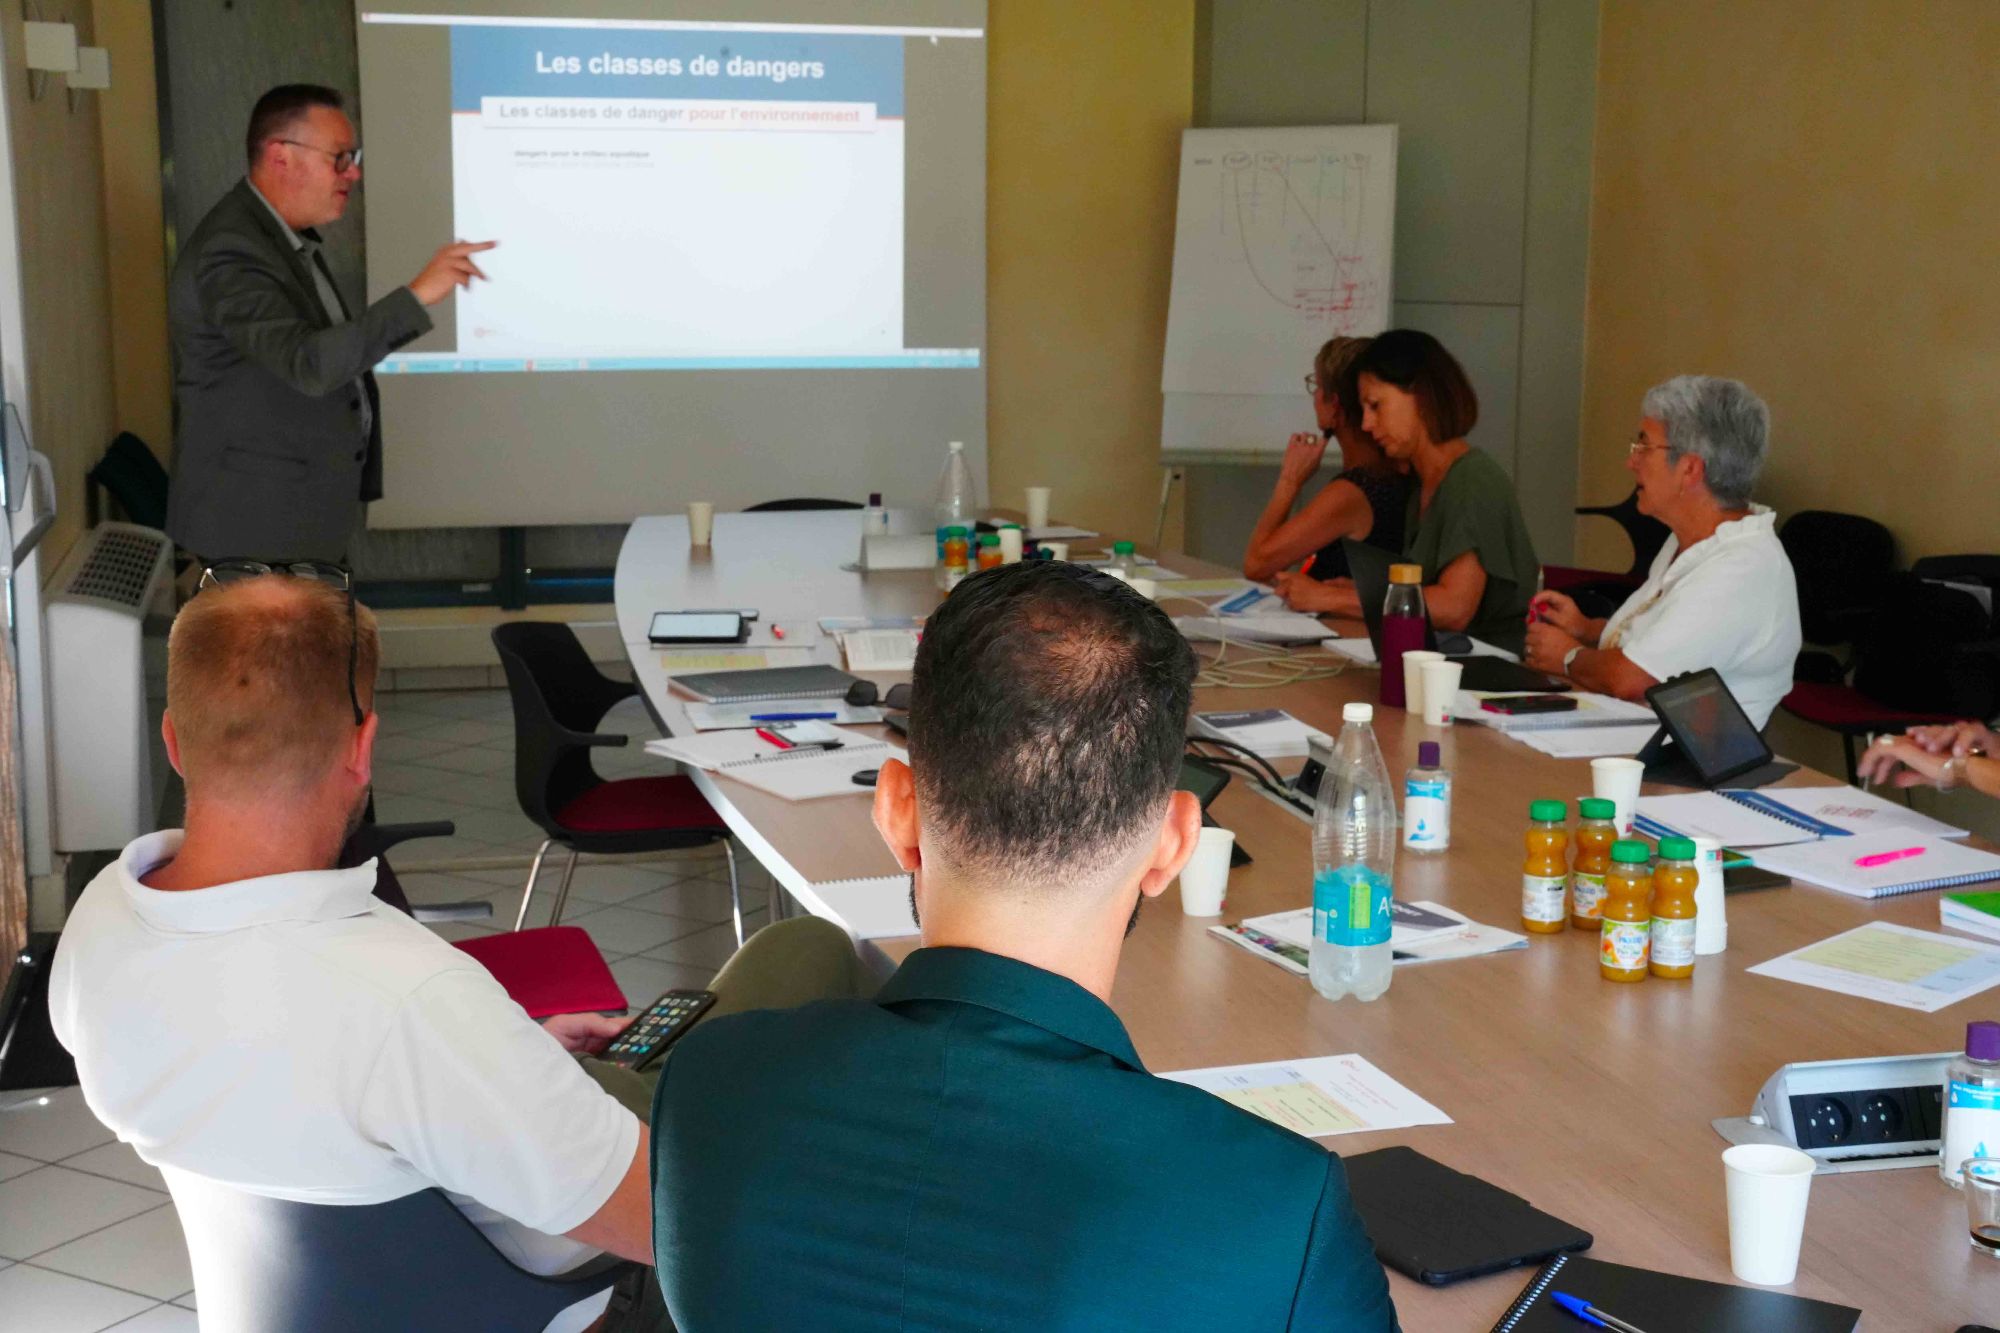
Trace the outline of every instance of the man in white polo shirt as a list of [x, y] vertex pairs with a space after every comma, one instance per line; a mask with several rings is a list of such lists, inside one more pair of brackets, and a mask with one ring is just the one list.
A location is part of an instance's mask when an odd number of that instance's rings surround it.
[[1532, 602], [1524, 660], [1533, 668], [1567, 676], [1582, 688], [1640, 702], [1650, 687], [1670, 677], [1711, 667], [1717, 670], [1752, 722], [1760, 730], [1792, 686], [1793, 667], [1802, 639], [1794, 570], [1775, 533], [1774, 511], [1750, 500], [1769, 449], [1769, 411], [1761, 399], [1738, 381], [1705, 376], [1678, 376], [1645, 394], [1639, 431], [1629, 446], [1627, 466], [1637, 480], [1637, 507], [1672, 530], [1642, 586], [1608, 619], [1587, 618], [1568, 595], [1545, 591]]
[[[589, 1014], [532, 1022], [477, 962], [372, 895], [376, 866], [330, 869], [366, 805], [377, 722], [371, 704], [379, 644], [372, 616], [332, 584], [270, 574], [202, 590], [180, 614], [170, 637], [166, 742], [187, 789], [187, 827], [139, 838], [84, 891], [68, 921], [52, 968], [51, 1003], [55, 1032], [75, 1057], [85, 1098], [98, 1117], [153, 1165], [262, 1195], [319, 1204], [372, 1204], [441, 1186], [511, 1260], [539, 1274], [565, 1271], [606, 1251], [649, 1263], [653, 1254], [645, 1109], [649, 1083], [576, 1055], [602, 1046], [625, 1020]], [[851, 945], [827, 949], [828, 923], [800, 921], [759, 932], [763, 949], [798, 974], [852, 967]]]

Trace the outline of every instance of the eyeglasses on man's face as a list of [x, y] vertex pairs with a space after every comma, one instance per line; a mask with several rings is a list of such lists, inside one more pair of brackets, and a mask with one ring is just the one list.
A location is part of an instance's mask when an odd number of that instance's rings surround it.
[[241, 559], [219, 560], [204, 568], [196, 592], [212, 586], [230, 584], [273, 574], [309, 579], [336, 587], [346, 594], [350, 624], [350, 643], [347, 684], [355, 725], [359, 728], [367, 717], [358, 700], [357, 677], [358, 649], [358, 618], [351, 574], [342, 566], [319, 562], [306, 561], [277, 564]]
[[344, 174], [351, 168], [360, 167], [362, 159], [362, 149], [358, 146], [351, 149], [336, 151], [301, 141], [285, 138], [281, 138], [275, 141], [292, 146], [302, 147], [330, 158], [336, 174]]

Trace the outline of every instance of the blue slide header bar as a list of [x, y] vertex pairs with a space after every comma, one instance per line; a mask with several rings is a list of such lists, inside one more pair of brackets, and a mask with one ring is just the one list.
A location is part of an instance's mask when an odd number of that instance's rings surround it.
[[646, 98], [874, 103], [878, 117], [903, 116], [903, 37], [821, 34], [800, 35], [738, 32], [627, 31], [597, 28], [495, 27], [454, 24], [451, 29], [452, 110], [477, 113], [483, 97]]

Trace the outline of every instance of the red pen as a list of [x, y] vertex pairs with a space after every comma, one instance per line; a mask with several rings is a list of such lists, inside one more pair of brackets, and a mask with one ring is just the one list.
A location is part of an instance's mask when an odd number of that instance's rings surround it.
[[773, 623], [771, 627], [771, 632], [774, 639], [782, 641], [786, 636], [782, 627]]
[[1299, 570], [1299, 577], [1308, 577], [1313, 566], [1316, 560], [1316, 553], [1306, 557]]
[[756, 735], [783, 750], [793, 749], [795, 744], [764, 728], [759, 727], [755, 729]]

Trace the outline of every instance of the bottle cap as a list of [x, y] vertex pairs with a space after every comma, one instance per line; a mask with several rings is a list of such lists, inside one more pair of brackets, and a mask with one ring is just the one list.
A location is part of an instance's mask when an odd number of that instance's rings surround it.
[[965, 526], [961, 525], [950, 525], [945, 529], [947, 537], [956, 536], [963, 538], [967, 535], [967, 530]]
[[1011, 521], [1001, 521], [995, 524], [996, 531], [1010, 529], [1021, 530], [1021, 525]]
[[1342, 717], [1344, 723], [1372, 723], [1373, 709], [1371, 704], [1364, 702], [1348, 702], [1343, 705]]
[[1568, 808], [1566, 802], [1559, 800], [1541, 799], [1530, 802], [1529, 811], [1529, 819], [1539, 822], [1561, 822], [1567, 820]]
[[1128, 541], [1118, 541], [1113, 544], [1112, 550], [1113, 554], [1121, 556], [1134, 554], [1136, 550], [1135, 543]]
[[979, 543], [982, 547], [989, 546], [999, 546], [999, 539], [997, 533], [980, 534]]
[[1420, 564], [1410, 563], [1399, 563], [1390, 565], [1389, 580], [1392, 584], [1404, 584], [1421, 585], [1423, 576], [1423, 568]]
[[1692, 840], [1684, 837], [1667, 837], [1660, 840], [1658, 846], [1658, 854], [1662, 859], [1673, 860], [1694, 860], [1697, 851]]
[[1968, 1023], [1966, 1034], [1966, 1053], [1970, 1058], [1986, 1061], [2000, 1060], [2000, 1022], [1981, 1020]]
[[1645, 844], [1636, 840], [1625, 839], [1614, 842], [1610, 855], [1613, 862], [1643, 864], [1650, 860], [1650, 854]]
[[1616, 815], [1615, 801], [1603, 798], [1590, 797], [1579, 800], [1579, 813], [1582, 818], [1596, 820], [1614, 820]]
[[870, 507], [878, 508], [882, 506], [882, 493], [878, 492], [870, 492], [868, 502]]
[[1440, 747], [1438, 742], [1432, 741], [1422, 741], [1419, 746], [1418, 765], [1423, 768], [1436, 768], [1440, 766]]

